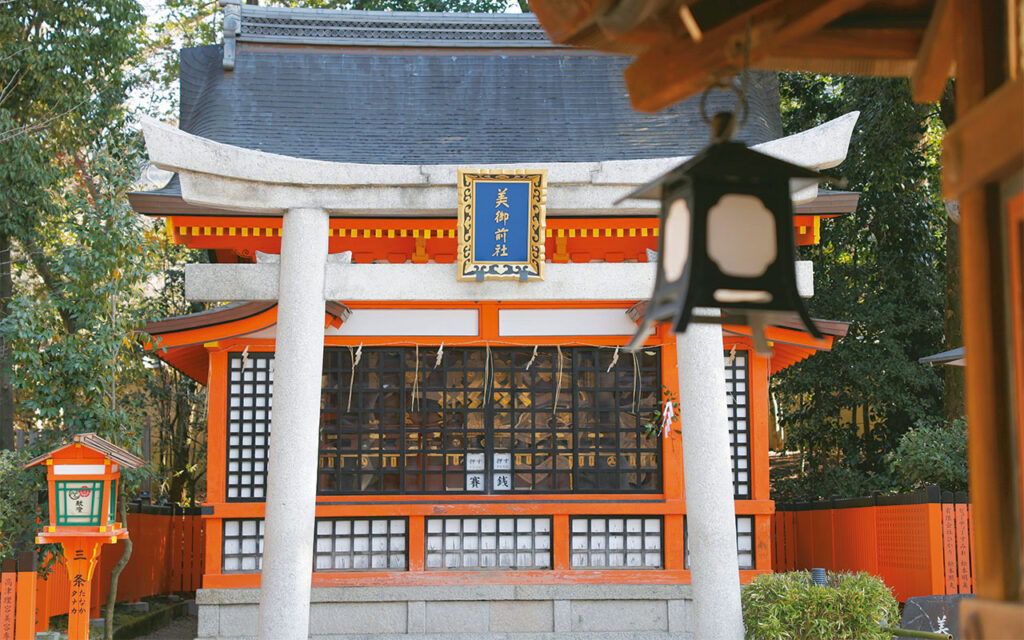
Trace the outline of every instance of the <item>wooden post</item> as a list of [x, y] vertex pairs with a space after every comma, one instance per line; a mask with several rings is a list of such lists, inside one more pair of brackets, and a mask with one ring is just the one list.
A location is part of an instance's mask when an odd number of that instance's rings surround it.
[[68, 615], [68, 640], [89, 640], [90, 606], [92, 581], [102, 546], [102, 542], [87, 538], [77, 538], [62, 543], [64, 550], [70, 585], [70, 605]]
[[[1013, 363], [1010, 348], [1012, 335], [1007, 324], [1007, 282], [1003, 266], [1007, 251], [997, 184], [988, 183], [961, 194], [961, 256], [964, 339], [967, 362], [966, 373], [966, 395], [970, 483], [974, 512], [977, 597], [992, 600], [1015, 601], [1021, 597], [1021, 546], [1017, 470], [1014, 458]], [[1005, 4], [997, 0], [957, 0], [955, 21], [958, 26], [956, 46], [957, 72], [957, 121], [961, 120], [1004, 82], [1006, 43]]]
[[2, 573], [0, 573], [0, 640], [14, 640], [16, 616], [16, 589], [17, 565], [15, 559], [6, 559], [2, 565]]
[[33, 640], [35, 636], [36, 592], [36, 555], [34, 551], [26, 551], [20, 553], [18, 557], [17, 594], [17, 606], [15, 636], [16, 640]]

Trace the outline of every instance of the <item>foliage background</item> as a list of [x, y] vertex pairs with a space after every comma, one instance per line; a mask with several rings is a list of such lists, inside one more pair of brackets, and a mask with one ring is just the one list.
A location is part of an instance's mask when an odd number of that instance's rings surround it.
[[773, 498], [784, 501], [858, 495], [901, 488], [891, 469], [893, 455], [903, 435], [916, 424], [943, 424], [943, 381], [933, 369], [919, 364], [916, 359], [942, 350], [947, 218], [939, 186], [939, 147], [944, 129], [937, 105], [913, 104], [907, 80], [790, 74], [780, 74], [784, 131], [792, 134], [852, 111], [861, 112], [846, 161], [829, 173], [849, 179], [848, 189], [861, 193], [856, 213], [823, 222], [820, 245], [800, 248], [800, 258], [814, 261], [816, 295], [808, 301], [812, 317], [850, 321], [849, 333], [828, 352], [818, 354], [774, 377], [772, 384], [788, 449], [802, 451], [802, 469], [795, 477], [774, 479]]

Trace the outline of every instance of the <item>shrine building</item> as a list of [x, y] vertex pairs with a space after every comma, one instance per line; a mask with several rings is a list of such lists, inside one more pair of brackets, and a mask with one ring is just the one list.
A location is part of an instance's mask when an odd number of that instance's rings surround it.
[[[657, 201], [615, 201], [703, 148], [710, 136], [697, 98], [652, 115], [632, 111], [621, 74], [627, 58], [553, 45], [531, 15], [432, 14], [270, 8], [226, 2], [223, 44], [182, 50], [179, 127], [147, 124], [147, 143], [153, 163], [176, 172], [166, 187], [130, 195], [135, 211], [163, 219], [172, 242], [207, 252], [211, 264], [187, 266], [186, 296], [229, 305], [149, 324], [154, 355], [209, 388], [205, 572], [198, 597], [201, 638], [256, 636], [276, 350], [282, 339], [315, 337], [278, 334], [278, 302], [290, 289], [282, 246], [285, 212], [304, 207], [327, 211], [318, 450], [312, 549], [310, 636], [353, 634], [506, 633], [678, 633], [691, 631], [686, 519], [677, 368], [699, 377], [700, 367], [676, 360], [675, 336], [666, 322], [635, 355], [622, 349], [636, 330], [637, 309], [653, 288], [659, 225]], [[728, 418], [741, 581], [770, 570], [769, 376], [824, 349], [846, 333], [846, 324], [820, 320], [821, 340], [785, 322], [766, 329], [772, 357], [755, 354], [747, 326], [724, 325], [721, 354], [728, 390]], [[461, 216], [465, 174], [540, 177], [530, 186], [542, 270], [496, 281], [465, 268]], [[857, 114], [784, 138], [775, 74], [756, 72], [750, 75], [747, 113], [737, 138], [768, 154], [819, 170], [844, 160]], [[824, 219], [853, 212], [857, 194], [809, 187], [794, 192], [797, 244], [815, 244]], [[802, 296], [814, 294], [811, 264], [797, 264]], [[732, 108], [734, 95], [711, 94], [708, 112]]]

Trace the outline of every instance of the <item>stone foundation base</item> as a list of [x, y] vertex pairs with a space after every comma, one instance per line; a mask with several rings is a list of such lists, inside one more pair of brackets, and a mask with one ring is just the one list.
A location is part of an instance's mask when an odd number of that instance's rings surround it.
[[[312, 589], [309, 636], [318, 640], [368, 638], [376, 640], [391, 638], [472, 638], [481, 640], [562, 638], [567, 639], [642, 639], [669, 638], [692, 640], [692, 602], [690, 585], [601, 585], [486, 585], [430, 587], [347, 587], [316, 588]], [[259, 591], [255, 589], [203, 589], [196, 594], [199, 607], [199, 640], [257, 637]]]

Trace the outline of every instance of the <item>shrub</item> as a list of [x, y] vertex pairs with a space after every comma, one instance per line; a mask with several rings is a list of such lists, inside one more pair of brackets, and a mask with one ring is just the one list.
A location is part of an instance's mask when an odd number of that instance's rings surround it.
[[815, 586], [808, 571], [759, 575], [744, 589], [742, 597], [747, 640], [891, 640], [892, 634], [881, 631], [881, 625], [898, 626], [899, 617], [897, 601], [881, 579], [865, 573], [828, 573], [828, 587]]
[[967, 445], [966, 423], [962, 419], [944, 424], [919, 424], [904, 434], [897, 448], [892, 466], [895, 475], [902, 489], [912, 491], [930, 485], [936, 485], [946, 491], [966, 491], [968, 486]]
[[29, 459], [25, 454], [8, 450], [0, 450], [0, 559], [12, 558], [18, 552], [34, 549], [34, 538], [37, 528], [37, 494], [42, 485], [40, 481], [41, 473], [22, 470], [21, 466]]

